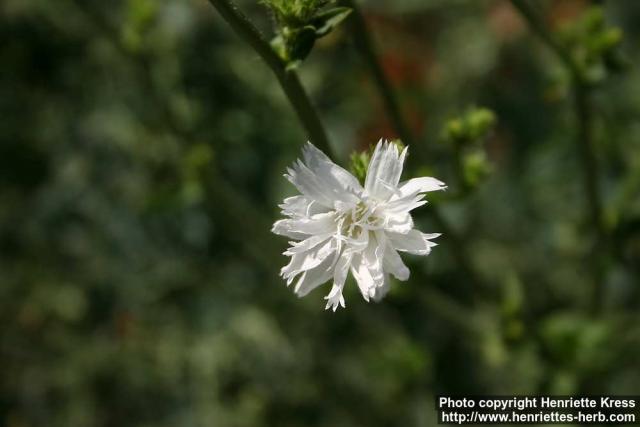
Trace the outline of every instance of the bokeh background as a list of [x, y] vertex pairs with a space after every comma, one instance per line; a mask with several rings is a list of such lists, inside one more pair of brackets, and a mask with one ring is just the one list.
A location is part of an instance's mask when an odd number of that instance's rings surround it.
[[[448, 182], [450, 190], [416, 212], [415, 220], [425, 232], [440, 232], [431, 212], [437, 208], [459, 240], [457, 247], [445, 233], [429, 258], [403, 256], [413, 272], [410, 281], [396, 284], [382, 303], [364, 303], [353, 283], [347, 283], [347, 308], [334, 313], [323, 310], [327, 285], [298, 300], [278, 276], [287, 241], [268, 232], [278, 213], [277, 202], [295, 191], [281, 175], [299, 154], [306, 135], [271, 71], [205, 0], [3, 0], [0, 9], [0, 423], [9, 427], [54, 426], [426, 426], [435, 423], [435, 394], [640, 394], [640, 77], [635, 66], [640, 58], [640, 1], [602, 1], [606, 26], [622, 29], [626, 68], [600, 76], [590, 95], [594, 115], [590, 127], [595, 143], [609, 242], [599, 245], [586, 208], [571, 86], [561, 62], [536, 37], [507, 0], [416, 0], [368, 1], [360, 4], [382, 65], [414, 135], [405, 177], [427, 173]], [[338, 161], [347, 166], [349, 154], [395, 134], [373, 80], [344, 25], [319, 41], [298, 72], [328, 131]], [[456, 170], [458, 153], [442, 140], [442, 128], [475, 105], [494, 111], [498, 125], [476, 148], [482, 172], [464, 187]], [[577, 24], [593, 4], [587, 0], [538, 1], [550, 30]], [[252, 0], [243, 0], [238, 5], [269, 38], [274, 26], [265, 7]]]

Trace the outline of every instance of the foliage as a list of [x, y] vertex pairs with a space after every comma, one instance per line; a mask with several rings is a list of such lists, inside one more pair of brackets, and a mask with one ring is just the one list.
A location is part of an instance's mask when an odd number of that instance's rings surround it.
[[282, 59], [287, 63], [288, 69], [294, 69], [306, 58], [311, 51], [317, 39], [327, 35], [343, 21], [351, 13], [351, 9], [344, 7], [335, 7], [335, 1], [327, 0], [263, 0], [262, 3], [269, 7], [273, 13], [277, 29], [277, 34], [270, 43]]
[[[602, 24], [592, 36], [608, 38], [615, 27], [625, 38], [612, 44], [629, 58], [629, 72], [608, 73], [588, 90], [603, 209], [610, 228], [604, 240], [597, 238], [587, 212], [575, 106], [550, 90], [562, 64], [526, 26], [508, 2], [497, 0], [360, 2], [382, 66], [414, 138], [404, 176], [436, 176], [450, 186], [446, 193], [415, 214], [416, 225], [427, 232], [442, 232], [439, 245], [428, 258], [407, 258], [412, 278], [395, 286], [381, 303], [367, 303], [350, 294], [348, 308], [336, 313], [322, 311], [324, 291], [297, 299], [278, 276], [287, 242], [269, 233], [281, 200], [295, 192], [281, 174], [298, 156], [307, 136], [269, 68], [204, 0], [41, 1], [7, 0], [0, 3], [0, 312], [0, 424], [12, 427], [187, 426], [434, 426], [436, 394], [640, 394], [640, 144], [640, 76], [633, 68], [640, 58], [640, 1], [604, 1]], [[334, 33], [315, 45], [299, 75], [329, 133], [336, 160], [348, 167], [348, 153], [365, 151], [380, 138], [397, 137], [370, 74], [346, 31]], [[547, 20], [561, 28], [581, 22], [585, 3], [542, 1]], [[453, 144], [437, 142], [453, 117], [467, 133], [460, 153], [483, 156], [462, 162]], [[268, 24], [268, 14], [252, 0], [237, 4], [259, 26]], [[491, 165], [491, 175], [459, 177], [459, 165], [473, 169], [473, 164]], [[593, 49], [594, 65], [608, 61], [599, 41]], [[368, 160], [356, 155], [360, 170]], [[492, 114], [468, 106], [484, 105]]]
[[603, 9], [598, 6], [593, 6], [584, 12], [578, 20], [569, 24], [562, 28], [560, 34], [564, 43], [569, 49], [574, 60], [578, 65], [585, 79], [593, 84], [601, 82], [611, 73], [616, 73], [625, 69], [628, 64], [619, 48], [622, 42], [623, 35], [620, 28], [608, 26], [606, 22]]
[[452, 148], [452, 157], [457, 158], [456, 169], [460, 187], [468, 190], [477, 187], [483, 179], [487, 178], [492, 170], [483, 145], [488, 139], [496, 124], [495, 114], [491, 110], [484, 108], [471, 108], [461, 117], [449, 120], [445, 125], [441, 133], [440, 139]]

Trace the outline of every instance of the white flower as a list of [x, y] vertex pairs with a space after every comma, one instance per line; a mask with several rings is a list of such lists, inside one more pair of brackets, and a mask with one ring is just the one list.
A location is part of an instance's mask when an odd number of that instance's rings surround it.
[[346, 307], [342, 293], [347, 275], [351, 271], [365, 300], [372, 298], [377, 301], [387, 293], [390, 281], [389, 274], [404, 282], [411, 275], [397, 251], [426, 256], [436, 244], [430, 241], [440, 234], [425, 234], [415, 229], [410, 211], [426, 203], [423, 199], [425, 192], [446, 189], [445, 183], [430, 177], [414, 178], [399, 184], [407, 149], [400, 152], [395, 144], [380, 140], [376, 147], [368, 168], [364, 188], [352, 174], [335, 164], [323, 153], [309, 142], [303, 149], [304, 162], [298, 160], [288, 171], [286, 177], [302, 194], [287, 198], [280, 206], [285, 219], [275, 222], [272, 232], [295, 240], [284, 254], [291, 257], [289, 264], [282, 268], [281, 274], [289, 286], [297, 278], [294, 291], [301, 298], [320, 285], [332, 279], [334, 284], [328, 295], [326, 309], [331, 308], [335, 311], [338, 306]]

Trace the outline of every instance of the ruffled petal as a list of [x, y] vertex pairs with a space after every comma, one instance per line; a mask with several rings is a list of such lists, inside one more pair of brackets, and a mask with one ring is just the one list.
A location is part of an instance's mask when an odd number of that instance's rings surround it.
[[394, 193], [399, 181], [402, 172], [404, 160], [407, 152], [407, 147], [400, 152], [395, 144], [380, 140], [377, 145], [369, 165], [365, 182], [365, 190], [368, 195], [382, 200], [387, 198]]
[[299, 160], [294, 163], [292, 167], [288, 168], [285, 177], [306, 197], [328, 208], [332, 208], [334, 200], [335, 200], [334, 193], [337, 189], [332, 189], [328, 187], [305, 165]]
[[302, 195], [285, 198], [284, 201], [279, 206], [283, 215], [293, 218], [308, 217], [320, 213], [327, 213], [327, 208]]
[[288, 285], [294, 280], [297, 275], [305, 271], [316, 267], [320, 264], [337, 250], [337, 247], [334, 240], [329, 240], [313, 249], [308, 251], [293, 254], [289, 263], [281, 269], [281, 276], [286, 279]]
[[299, 160], [294, 163], [285, 176], [304, 196], [315, 201], [328, 208], [332, 208], [337, 201], [354, 202], [359, 198], [355, 194], [361, 192], [361, 187], [356, 178], [348, 172], [335, 164], [323, 153], [311, 144], [309, 142], [303, 150], [303, 157], [306, 164]]
[[324, 242], [333, 236], [332, 234], [321, 234], [308, 237], [307, 239], [297, 242], [290, 242], [291, 246], [283, 253], [284, 255], [291, 256], [297, 253], [305, 252], [311, 250], [319, 244]]
[[374, 285], [377, 287], [382, 285], [384, 278], [383, 261], [386, 243], [386, 238], [383, 232], [375, 232], [374, 237], [370, 239], [369, 244], [363, 254], [363, 259], [367, 266], [374, 282]]
[[334, 233], [336, 229], [335, 216], [334, 211], [329, 213], [317, 214], [309, 218], [295, 218], [279, 220], [274, 223], [271, 231], [276, 234], [286, 236], [298, 240], [303, 239], [310, 235], [327, 234]]
[[375, 284], [373, 279], [366, 264], [363, 260], [363, 257], [360, 253], [354, 256], [352, 263], [351, 271], [357, 283], [359, 289], [364, 299], [368, 302], [370, 298], [371, 290], [375, 291]]
[[406, 213], [405, 214], [393, 215], [387, 217], [386, 220], [385, 231], [403, 234], [410, 232], [414, 228], [414, 223], [412, 218], [410, 214]]
[[422, 194], [412, 194], [405, 197], [395, 199], [390, 201], [384, 205], [384, 212], [387, 214], [398, 214], [407, 213], [414, 209], [427, 203], [424, 199], [423, 201], [424, 195]]
[[361, 252], [368, 246], [369, 242], [369, 235], [370, 233], [366, 230], [362, 230], [358, 236], [354, 238], [352, 238], [345, 236], [341, 236], [344, 242], [346, 247], [345, 251], [351, 252], [352, 253], [356, 253]]
[[364, 299], [368, 302], [375, 293], [376, 288], [383, 285], [384, 279], [384, 271], [383, 267], [384, 247], [385, 243], [380, 239], [384, 239], [384, 235], [379, 236], [377, 232], [375, 236], [370, 237], [366, 249], [360, 253], [354, 255], [351, 266], [351, 271], [358, 285], [360, 291]]
[[389, 242], [386, 246], [383, 265], [385, 272], [389, 273], [398, 279], [398, 280], [405, 281], [410, 277], [410, 271], [405, 265], [397, 251], [396, 251]]
[[376, 288], [373, 297], [374, 302], [378, 302], [384, 298], [388, 292], [390, 288], [390, 279], [388, 274], [385, 274], [384, 281], [382, 285], [382, 286]]
[[[411, 179], [401, 184], [400, 183], [399, 191], [395, 198], [401, 198], [427, 192], [443, 190], [448, 187], [442, 182], [432, 177], [421, 177]], [[390, 200], [394, 200], [393, 196]]]
[[440, 236], [440, 234], [426, 234], [416, 230], [412, 230], [405, 234], [389, 232], [387, 234], [394, 249], [403, 252], [419, 255], [426, 255], [430, 253], [432, 247], [437, 246], [437, 244], [429, 240]]
[[356, 178], [349, 172], [333, 162], [321, 151], [315, 147], [312, 143], [308, 142], [303, 149], [303, 157], [306, 165], [317, 175], [319, 179], [325, 182], [329, 187], [338, 187], [351, 194], [354, 190], [358, 193], [362, 191], [362, 187]]
[[339, 258], [334, 270], [334, 281], [332, 289], [326, 297], [327, 301], [325, 309], [331, 308], [335, 312], [338, 306], [345, 307], [345, 301], [342, 292], [351, 263], [352, 257], [352, 253], [344, 252]]
[[319, 265], [302, 273], [295, 286], [294, 291], [298, 297], [303, 297], [316, 288], [331, 279], [333, 275], [333, 271], [335, 264], [335, 257], [329, 256], [322, 261]]

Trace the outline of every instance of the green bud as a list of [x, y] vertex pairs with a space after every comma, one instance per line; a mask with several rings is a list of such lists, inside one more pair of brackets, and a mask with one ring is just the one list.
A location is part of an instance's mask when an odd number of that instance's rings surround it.
[[611, 72], [616, 72], [624, 69], [624, 61], [617, 49], [621, 45], [623, 34], [619, 28], [607, 26], [604, 13], [601, 7], [595, 6], [588, 9], [578, 21], [567, 26], [561, 31], [562, 40], [569, 51], [584, 80], [593, 85], [599, 84], [607, 78]]
[[464, 154], [463, 161], [463, 171], [466, 184], [473, 188], [480, 184], [480, 182], [490, 175], [492, 168], [483, 150], [475, 150], [471, 152]]
[[355, 177], [362, 183], [363, 183], [366, 177], [367, 170], [370, 160], [371, 155], [370, 150], [359, 152], [353, 152], [350, 157], [350, 170]]
[[126, 49], [132, 52], [137, 52], [143, 49], [145, 40], [145, 33], [151, 26], [157, 14], [158, 8], [157, 3], [151, 0], [131, 0], [127, 2], [126, 14], [126, 18], [121, 28], [121, 39], [123, 44]]
[[446, 143], [462, 146], [475, 144], [484, 141], [495, 125], [496, 121], [496, 116], [491, 110], [484, 108], [475, 108], [470, 110], [461, 117], [453, 119], [447, 122], [441, 134], [441, 139]]
[[463, 122], [459, 119], [454, 119], [447, 123], [445, 129], [445, 136], [446, 140], [451, 141], [456, 141], [462, 139], [464, 135], [464, 129]]
[[399, 139], [394, 139], [389, 141], [390, 143], [395, 145], [398, 149], [400, 151], [401, 151], [406, 147], [404, 143]]
[[482, 138], [494, 127], [496, 120], [496, 116], [492, 111], [485, 108], [480, 108], [469, 113], [468, 120], [468, 124], [470, 129], [470, 133], [473, 139], [477, 140]]
[[326, 8], [329, 6], [335, 4], [335, 0], [262, 0], [261, 3], [268, 7], [272, 12], [275, 20], [277, 36], [270, 42], [274, 49], [287, 65], [288, 70], [295, 68], [309, 55], [317, 39], [328, 34], [347, 18], [352, 10], [346, 7], [338, 7]]
[[324, 7], [332, 2], [328, 0], [262, 0], [261, 3], [268, 7], [274, 14], [275, 18], [280, 25], [294, 27], [303, 26], [307, 23]]
[[590, 33], [596, 32], [602, 30], [604, 26], [605, 22], [604, 12], [601, 7], [595, 6], [589, 8], [579, 23], [580, 26], [584, 28], [585, 32]]
[[604, 49], [610, 49], [618, 46], [622, 41], [623, 34], [621, 29], [617, 28], [609, 28], [602, 36], [602, 44]]

